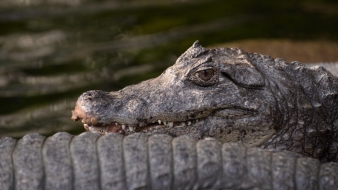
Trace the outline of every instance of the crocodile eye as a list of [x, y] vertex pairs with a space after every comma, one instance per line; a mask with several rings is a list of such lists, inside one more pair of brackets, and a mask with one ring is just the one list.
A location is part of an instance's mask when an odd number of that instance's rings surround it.
[[218, 83], [218, 68], [214, 67], [211, 67], [207, 68], [201, 68], [196, 71], [195, 71], [190, 75], [189, 80], [193, 82], [195, 84], [201, 86], [210, 86], [215, 84]]
[[195, 76], [196, 74], [196, 78], [197, 77], [203, 80], [204, 81], [208, 81], [215, 75], [215, 71], [212, 69], [206, 69], [204, 70], [203, 70], [196, 72]]

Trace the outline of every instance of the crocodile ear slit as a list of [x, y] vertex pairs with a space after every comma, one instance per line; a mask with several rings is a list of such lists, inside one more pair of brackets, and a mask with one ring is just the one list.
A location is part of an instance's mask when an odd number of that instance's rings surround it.
[[223, 65], [220, 70], [224, 75], [235, 83], [241, 86], [249, 88], [253, 88], [262, 87], [265, 85], [263, 76], [256, 69], [256, 68], [245, 65], [240, 64], [236, 65], [228, 64], [227, 65]]

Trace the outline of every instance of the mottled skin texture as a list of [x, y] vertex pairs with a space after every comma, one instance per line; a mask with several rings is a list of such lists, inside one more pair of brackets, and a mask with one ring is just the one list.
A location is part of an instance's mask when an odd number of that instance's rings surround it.
[[72, 119], [83, 121], [86, 130], [102, 134], [112, 132], [124, 134], [139, 132], [150, 134], [162, 133], [176, 136], [185, 134], [198, 139], [206, 137], [214, 137], [222, 142], [231, 142], [240, 141], [250, 146], [288, 150], [307, 156], [318, 158], [322, 161], [333, 161], [338, 162], [338, 78], [323, 68], [319, 67], [307, 68], [297, 62], [288, 63], [281, 59], [274, 59], [269, 56], [246, 52], [236, 48], [227, 48], [205, 49], [197, 42], [178, 58], [175, 64], [164, 71], [159, 77], [142, 82], [136, 85], [128, 86], [118, 92], [88, 91], [80, 96], [74, 109]]

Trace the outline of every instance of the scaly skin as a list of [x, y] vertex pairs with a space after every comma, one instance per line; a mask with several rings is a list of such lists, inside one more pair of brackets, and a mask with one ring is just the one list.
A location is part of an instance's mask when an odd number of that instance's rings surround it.
[[197, 139], [201, 139], [205, 137], [214, 137], [222, 142], [235, 142], [240, 141], [250, 146], [288, 150], [307, 156], [318, 158], [322, 161], [338, 161], [338, 78], [322, 67], [307, 68], [297, 62], [288, 63], [281, 59], [274, 59], [268, 56], [252, 53], [248, 53], [236, 48], [227, 48], [205, 49], [197, 42], [178, 58], [175, 64], [164, 71], [159, 77], [142, 82], [136, 85], [128, 86], [118, 92], [88, 91], [80, 96], [74, 109], [72, 119], [82, 121], [86, 130], [97, 133], [104, 134], [113, 132], [127, 135], [136, 132], [151, 134], [161, 133], [176, 136], [186, 134]]

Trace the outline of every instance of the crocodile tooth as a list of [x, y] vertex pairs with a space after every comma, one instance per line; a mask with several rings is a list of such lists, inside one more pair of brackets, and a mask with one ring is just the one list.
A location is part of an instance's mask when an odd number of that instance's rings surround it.
[[158, 120], [158, 123], [161, 124], [161, 120]]
[[168, 122], [168, 127], [173, 127], [173, 122]]
[[117, 121], [116, 123], [115, 121], [115, 125], [118, 125]]
[[191, 121], [187, 121], [189, 122], [186, 124], [191, 125]]
[[134, 131], [134, 128], [131, 126], [129, 126], [129, 130], [132, 131]]
[[165, 121], [163, 121], [164, 125], [167, 125], [167, 122]]
[[127, 126], [123, 125], [122, 124], [122, 129], [125, 130], [125, 127]]
[[181, 122], [179, 126], [178, 124], [177, 127], [183, 127], [187, 125], [183, 122]]

